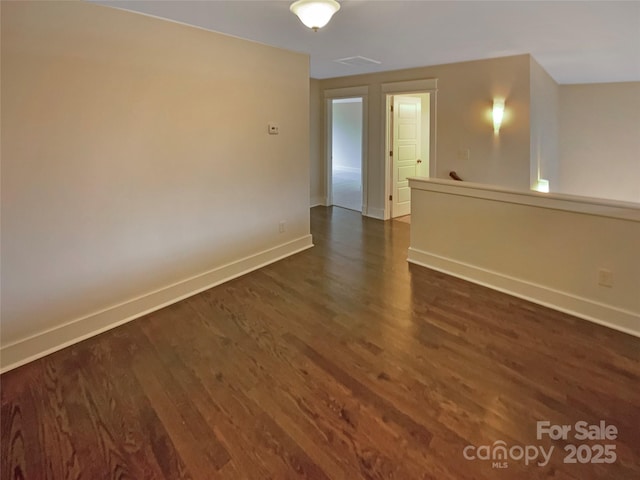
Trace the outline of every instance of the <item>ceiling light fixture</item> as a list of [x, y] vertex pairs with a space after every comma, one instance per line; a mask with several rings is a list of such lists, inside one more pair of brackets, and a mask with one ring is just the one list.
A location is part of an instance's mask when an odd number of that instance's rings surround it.
[[323, 27], [329, 22], [331, 18], [340, 8], [340, 4], [334, 0], [298, 0], [291, 4], [290, 9], [293, 13], [297, 15], [303, 24], [317, 32], [319, 28]]

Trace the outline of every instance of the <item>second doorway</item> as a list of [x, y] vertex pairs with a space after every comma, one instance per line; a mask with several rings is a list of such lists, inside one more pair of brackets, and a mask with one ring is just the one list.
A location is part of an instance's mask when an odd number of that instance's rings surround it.
[[331, 107], [332, 116], [331, 147], [331, 194], [332, 204], [341, 207], [362, 212], [362, 183], [363, 107], [363, 100], [360, 96], [355, 98], [347, 98], [333, 99]]

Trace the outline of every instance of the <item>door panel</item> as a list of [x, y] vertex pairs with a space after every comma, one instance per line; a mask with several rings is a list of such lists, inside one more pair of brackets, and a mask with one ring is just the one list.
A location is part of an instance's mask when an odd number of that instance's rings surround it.
[[[399, 124], [398, 140], [405, 140], [410, 141], [416, 139], [416, 127], [417, 126], [413, 125]], [[405, 118], [401, 121], [407, 121]]]
[[408, 181], [406, 180], [410, 177], [414, 177], [416, 174], [416, 167], [414, 166], [404, 166], [399, 168], [399, 179], [397, 179], [401, 182]]
[[411, 160], [416, 158], [417, 153], [414, 145], [401, 145], [398, 149], [398, 159], [401, 161], [406, 161]]
[[401, 202], [410, 202], [411, 190], [409, 187], [403, 187], [398, 190], [399, 200]]

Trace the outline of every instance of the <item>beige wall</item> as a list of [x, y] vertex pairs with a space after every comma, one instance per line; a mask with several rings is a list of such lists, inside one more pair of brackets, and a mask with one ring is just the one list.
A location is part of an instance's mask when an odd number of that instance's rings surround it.
[[[6, 345], [217, 268], [302, 238], [309, 244], [309, 80], [307, 56], [148, 17], [81, 2], [2, 2], [2, 346]], [[268, 122], [278, 122], [280, 135], [267, 135]], [[279, 232], [279, 222], [287, 222], [284, 234]]]
[[573, 194], [622, 200], [640, 203], [640, 82], [576, 85], [560, 85], [560, 169], [559, 174], [561, 191]]
[[[385, 204], [384, 188], [385, 170], [384, 165], [385, 157], [381, 140], [383, 133], [383, 98], [380, 84], [403, 81], [434, 78], [438, 78], [437, 109], [437, 177], [447, 177], [450, 170], [456, 170], [465, 180], [529, 189], [530, 156], [529, 135], [529, 55], [501, 58], [330, 79], [320, 80], [320, 90], [369, 85], [368, 130], [368, 209], [382, 211]], [[505, 96], [507, 114], [499, 137], [494, 137], [490, 114], [494, 96]], [[458, 152], [462, 149], [470, 149], [470, 160], [458, 160]], [[312, 169], [324, 170], [314, 165]]]
[[322, 121], [323, 116], [322, 111], [323, 106], [322, 95], [320, 88], [320, 81], [316, 79], [310, 79], [310, 202], [311, 206], [323, 204], [326, 195], [325, 191], [326, 175], [323, 159], [324, 143], [324, 127]]
[[[413, 180], [412, 185], [412, 215], [409, 259], [414, 262], [547, 305], [640, 336], [640, 297], [637, 292], [640, 281], [640, 264], [637, 260], [640, 241], [640, 209], [636, 205], [518, 191], [505, 191], [483, 185], [455, 182]], [[613, 285], [609, 287], [599, 284], [599, 269], [612, 271]]]
[[559, 127], [559, 86], [543, 68], [531, 56], [530, 61], [530, 82], [531, 86], [530, 107], [530, 149], [531, 153], [530, 172], [530, 185], [534, 187], [540, 177], [550, 182], [550, 191], [558, 191], [559, 149], [558, 143]]

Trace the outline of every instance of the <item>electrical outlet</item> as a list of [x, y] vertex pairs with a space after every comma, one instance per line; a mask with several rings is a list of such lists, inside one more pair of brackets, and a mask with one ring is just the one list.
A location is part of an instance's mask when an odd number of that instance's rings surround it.
[[606, 287], [613, 287], [614, 280], [612, 271], [607, 269], [601, 268], [598, 272], [598, 285]]
[[278, 135], [279, 133], [279, 127], [277, 124], [273, 123], [269, 123], [268, 126], [268, 133], [271, 135]]
[[281, 221], [279, 224], [279, 231], [280, 233], [284, 233], [286, 229], [286, 223], [285, 221]]

